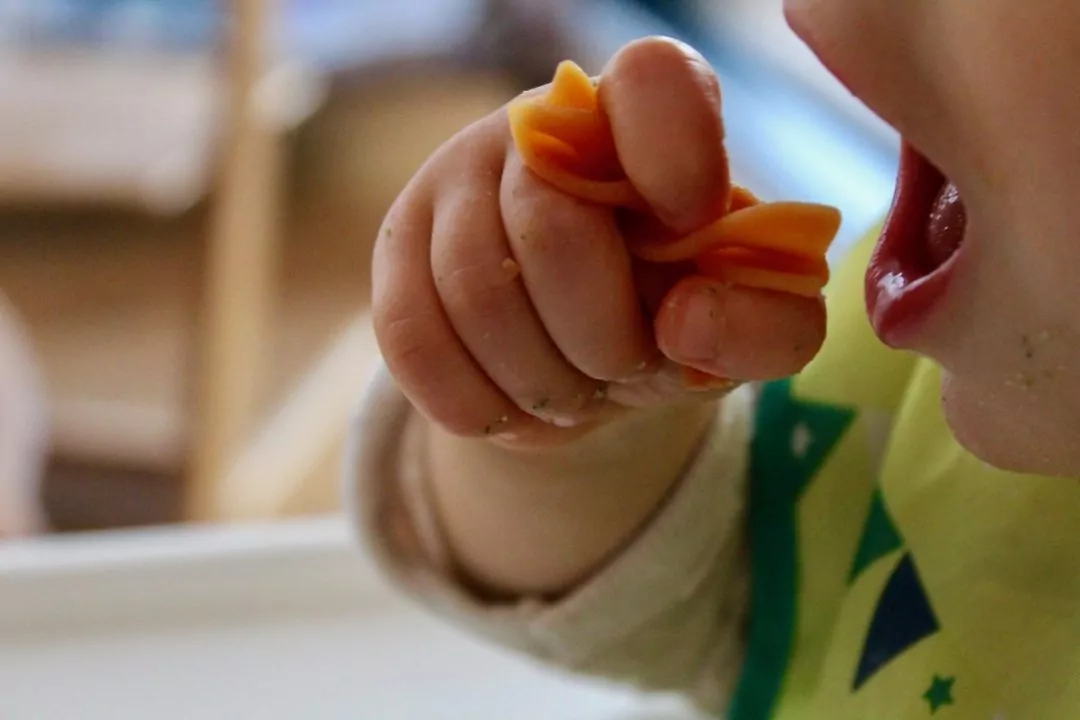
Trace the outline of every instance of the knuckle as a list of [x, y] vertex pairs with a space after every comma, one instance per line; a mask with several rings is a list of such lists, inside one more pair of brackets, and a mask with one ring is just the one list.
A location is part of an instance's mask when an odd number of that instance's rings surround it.
[[674, 41], [664, 38], [647, 37], [634, 40], [621, 47], [611, 60], [610, 68], [611, 72], [626, 76], [633, 76], [644, 73], [648, 73], [657, 62], [663, 62], [670, 54]]
[[372, 320], [375, 334], [383, 358], [390, 370], [399, 380], [408, 382], [417, 377], [424, 377], [432, 367], [439, 362], [438, 351], [430, 339], [430, 334], [425, 332], [423, 321], [415, 317], [390, 311], [374, 311]]
[[373, 310], [372, 323], [384, 362], [402, 391], [421, 414], [450, 434], [462, 437], [478, 437], [498, 432], [512, 421], [508, 402], [483, 390], [478, 395], [475, 385], [470, 385], [470, 376], [461, 377], [459, 365], [454, 362], [457, 348], [448, 346], [441, 334], [432, 330], [437, 319], [428, 317], [421, 311], [405, 307], [378, 307]]
[[649, 79], [658, 77], [667, 78], [667, 73], [674, 69], [678, 71], [690, 68], [697, 72], [704, 70], [711, 71], [708, 61], [695, 49], [684, 42], [669, 37], [651, 36], [634, 40], [623, 46], [613, 58], [611, 64], [611, 70], [628, 77]]
[[521, 172], [513, 184], [507, 204], [512, 208], [511, 216], [515, 228], [510, 240], [514, 246], [526, 246], [535, 251], [566, 251], [586, 242], [585, 237], [594, 233], [594, 227], [601, 221], [583, 210], [591, 207], [586, 202], [548, 186]]
[[499, 110], [469, 124], [444, 143], [430, 159], [427, 168], [436, 175], [437, 185], [447, 190], [459, 187], [463, 176], [489, 176], [502, 162], [507, 150], [507, 138], [509, 130], [504, 111]]
[[435, 279], [437, 288], [444, 305], [451, 316], [468, 317], [481, 322], [498, 318], [506, 312], [512, 287], [503, 268], [493, 268], [484, 262], [479, 264], [459, 266], [445, 273], [438, 273]]

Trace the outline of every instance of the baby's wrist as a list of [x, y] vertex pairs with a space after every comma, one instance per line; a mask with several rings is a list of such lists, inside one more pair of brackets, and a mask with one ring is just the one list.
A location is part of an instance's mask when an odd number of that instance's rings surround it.
[[589, 462], [590, 458], [603, 457], [619, 458], [632, 454], [630, 448], [653, 445], [652, 439], [672, 425], [700, 424], [705, 419], [714, 417], [721, 394], [717, 393], [697, 402], [657, 407], [638, 408], [609, 404], [591, 421], [570, 427], [559, 427], [548, 424], [535, 423], [524, 429], [490, 436], [487, 442], [499, 452], [553, 461], [560, 459]]
[[653, 514], [679, 480], [716, 416], [715, 402], [627, 411], [574, 440], [542, 446], [534, 444], [509, 446], [495, 441], [458, 438], [429, 425], [425, 463], [428, 468], [433, 509], [456, 567], [477, 586], [499, 594], [557, 593], [569, 588], [603, 562]]

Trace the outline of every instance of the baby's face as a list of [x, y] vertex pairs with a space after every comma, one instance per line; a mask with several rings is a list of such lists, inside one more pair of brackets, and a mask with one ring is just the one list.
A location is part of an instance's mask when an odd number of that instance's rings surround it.
[[[868, 301], [877, 331], [888, 343], [920, 352], [939, 361], [946, 371], [943, 403], [957, 437], [983, 459], [1010, 469], [1080, 476], [1080, 68], [1080, 3], [1073, 0], [786, 0], [785, 9], [792, 26], [854, 93], [900, 132], [908, 144], [940, 170], [959, 192], [962, 203], [951, 203], [926, 188], [927, 174], [917, 161], [903, 209], [896, 209], [890, 245], [880, 251], [868, 279]], [[953, 256], [940, 248], [961, 236], [964, 240]]]

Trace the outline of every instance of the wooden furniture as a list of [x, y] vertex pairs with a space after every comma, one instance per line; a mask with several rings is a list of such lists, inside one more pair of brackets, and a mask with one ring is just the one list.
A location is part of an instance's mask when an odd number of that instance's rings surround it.
[[[267, 0], [236, 0], [228, 51], [219, 58], [164, 58], [122, 62], [117, 57], [59, 56], [45, 62], [0, 57], [0, 85], [22, 98], [19, 111], [0, 107], [0, 128], [21, 128], [26, 147], [52, 147], [47, 137], [67, 136], [68, 155], [0, 151], [0, 285], [28, 319], [51, 392], [55, 453], [69, 488], [92, 475], [67, 502], [84, 505], [135, 503], [136, 497], [169, 495], [175, 477], [182, 477], [182, 517], [190, 522], [261, 518], [331, 511], [337, 507], [340, 457], [349, 414], [377, 352], [364, 313], [371, 239], [388, 204], [427, 155], [457, 129], [504, 102], [516, 89], [498, 73], [427, 66], [395, 73], [371, 72], [345, 78], [323, 93], [274, 55], [267, 42], [272, 6]], [[36, 136], [48, 118], [71, 117], [81, 103], [85, 119]], [[101, 483], [98, 468], [122, 470], [132, 479], [114, 484]], [[298, 98], [326, 98], [304, 125], [294, 122], [307, 114]], [[85, 96], [56, 90], [76, 77]], [[157, 73], [151, 82], [131, 69], [140, 66]]]
[[194, 520], [218, 519], [229, 511], [221, 503], [221, 489], [231, 474], [231, 468], [244, 449], [258, 415], [258, 395], [263, 376], [267, 346], [265, 338], [272, 287], [274, 254], [278, 241], [283, 167], [281, 129], [275, 119], [272, 77], [275, 48], [269, 43], [271, 21], [266, 0], [235, 0], [227, 52], [225, 126], [222, 163], [205, 268], [205, 294], [201, 312], [195, 415], [186, 489], [185, 516]]
[[[280, 234], [283, 179], [283, 135], [291, 129], [289, 111], [295, 104], [295, 76], [270, 43], [274, 8], [271, 0], [233, 0], [222, 74], [214, 57], [111, 56], [108, 52], [16, 53], [4, 67], [8, 85], [23, 90], [0, 123], [0, 131], [22, 142], [5, 143], [0, 159], [0, 199], [8, 205], [36, 202], [129, 206], [166, 214], [187, 210], [211, 190], [211, 222], [202, 261], [202, 302], [198, 304], [193, 416], [186, 434], [174, 413], [149, 414], [121, 403], [111, 407], [89, 404], [69, 409], [75, 422], [60, 423], [60, 444], [71, 425], [84, 425], [91, 433], [72, 432], [85, 447], [119, 455], [132, 451], [174, 465], [182, 454], [185, 475], [184, 516], [190, 520], [214, 520], [230, 516], [236, 508], [226, 507], [219, 492], [256, 427], [270, 346], [268, 335]], [[92, 435], [96, 424], [149, 430], [140, 449], [137, 432], [114, 439]], [[72, 122], [72, 113], [83, 113], [88, 122]]]

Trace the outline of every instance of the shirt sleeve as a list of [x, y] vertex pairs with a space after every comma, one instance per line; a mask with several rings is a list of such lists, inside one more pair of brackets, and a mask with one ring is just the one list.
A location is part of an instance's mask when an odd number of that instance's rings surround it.
[[746, 467], [752, 397], [751, 388], [741, 388], [726, 398], [708, 436], [683, 480], [654, 518], [619, 556], [574, 592], [554, 603], [528, 597], [511, 604], [485, 604], [453, 580], [450, 563], [424, 489], [422, 424], [383, 367], [379, 367], [352, 427], [347, 494], [360, 538], [387, 577], [402, 591], [443, 617], [494, 642], [560, 668], [633, 685], [642, 690], [680, 693], [707, 711], [719, 714], [729, 701], [740, 672], [745, 645], [744, 628], [748, 609], [749, 571], [744, 528]]

